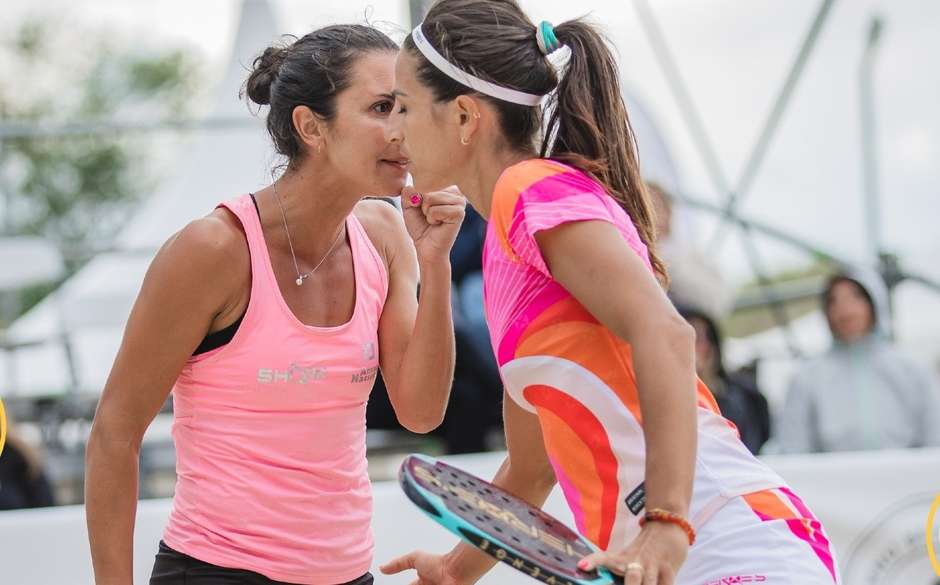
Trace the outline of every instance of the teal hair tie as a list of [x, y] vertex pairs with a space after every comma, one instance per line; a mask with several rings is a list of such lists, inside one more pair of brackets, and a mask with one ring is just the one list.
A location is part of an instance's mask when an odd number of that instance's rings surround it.
[[536, 38], [539, 48], [543, 54], [547, 55], [561, 48], [561, 44], [555, 35], [553, 25], [547, 21], [542, 21], [536, 29]]

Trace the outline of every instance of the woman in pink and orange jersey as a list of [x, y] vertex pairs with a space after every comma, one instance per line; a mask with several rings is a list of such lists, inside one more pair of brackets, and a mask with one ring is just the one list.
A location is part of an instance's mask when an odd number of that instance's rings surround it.
[[[626, 577], [627, 585], [701, 585], [718, 583], [833, 584], [838, 578], [830, 547], [818, 521], [782, 480], [747, 451], [732, 425], [722, 418], [708, 389], [694, 376], [693, 332], [668, 301], [660, 284], [666, 274], [654, 251], [653, 223], [611, 51], [594, 27], [580, 20], [535, 26], [512, 0], [439, 0], [405, 41], [396, 66], [396, 109], [390, 125], [395, 140], [403, 139], [419, 190], [455, 184], [489, 223], [483, 255], [485, 306], [493, 346], [505, 386], [504, 415], [509, 453], [494, 483], [539, 506], [557, 481], [564, 493], [579, 531], [603, 551], [581, 561], [586, 570], [601, 564]], [[496, 561], [463, 543], [443, 556], [414, 552], [384, 565], [383, 572], [417, 571], [419, 585], [455, 585], [475, 582]], [[565, 73], [559, 78], [546, 55], [565, 45], [570, 51]], [[535, 143], [543, 124], [541, 104], [547, 97], [549, 114], [539, 149]]]
[[[126, 333], [99, 405], [88, 447], [86, 493], [88, 526], [97, 585], [131, 584], [139, 447], [146, 428], [173, 389], [177, 482], [172, 511], [152, 572], [151, 584], [371, 584], [371, 494], [365, 458], [365, 407], [379, 367], [398, 418], [408, 429], [424, 433], [439, 425], [446, 405], [454, 362], [448, 254], [464, 214], [464, 198], [447, 190], [419, 196], [408, 190], [404, 217], [383, 201], [363, 200], [363, 196], [402, 192], [407, 164], [397, 139], [386, 140], [397, 46], [384, 34], [365, 26], [331, 26], [313, 32], [288, 45], [268, 48], [254, 63], [245, 91], [251, 101], [268, 107], [267, 126], [277, 151], [287, 158], [286, 170], [271, 186], [224, 203], [171, 237], [153, 261], [127, 325]], [[422, 287], [420, 301], [415, 301], [419, 267]]]

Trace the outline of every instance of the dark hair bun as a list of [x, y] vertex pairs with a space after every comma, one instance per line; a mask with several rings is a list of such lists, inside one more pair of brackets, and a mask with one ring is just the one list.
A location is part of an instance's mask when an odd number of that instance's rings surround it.
[[293, 110], [300, 105], [306, 107], [328, 122], [336, 115], [336, 96], [350, 86], [352, 67], [362, 55], [372, 51], [396, 52], [399, 48], [388, 36], [371, 27], [362, 25], [332, 25], [311, 32], [298, 39], [292, 35], [284, 35], [255, 58], [251, 65], [248, 77], [240, 92], [240, 97], [245, 98], [252, 104], [268, 107], [265, 116], [267, 129], [277, 152], [288, 159], [288, 166], [292, 167], [304, 152], [304, 146], [293, 124]]
[[268, 105], [271, 100], [271, 87], [276, 78], [281, 65], [286, 58], [287, 48], [279, 47], [268, 47], [260, 56], [256, 57], [252, 64], [252, 70], [246, 84], [245, 92], [250, 100], [259, 105]]

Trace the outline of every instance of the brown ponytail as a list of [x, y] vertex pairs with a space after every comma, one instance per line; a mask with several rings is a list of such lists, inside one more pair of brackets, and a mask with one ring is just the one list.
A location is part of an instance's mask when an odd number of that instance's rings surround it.
[[580, 19], [563, 23], [554, 29], [557, 39], [571, 50], [567, 68], [548, 104], [549, 115], [540, 150], [540, 156], [553, 158], [579, 168], [592, 175], [605, 186], [609, 195], [615, 199], [631, 217], [641, 238], [649, 249], [651, 264], [664, 285], [668, 279], [664, 264], [655, 253], [655, 219], [651, 202], [640, 173], [638, 151], [635, 138], [621, 92], [617, 64], [605, 38], [591, 25]]
[[[496, 107], [507, 148], [520, 152], [534, 151], [540, 128], [543, 136], [538, 151], [541, 157], [555, 159], [580, 169], [596, 178], [631, 217], [643, 242], [647, 245], [654, 270], [663, 284], [668, 281], [665, 266], [655, 252], [654, 214], [640, 174], [636, 144], [621, 93], [617, 64], [605, 38], [594, 27], [581, 19], [565, 22], [554, 29], [556, 38], [570, 49], [570, 60], [560, 81], [549, 61], [540, 51], [536, 41], [536, 27], [514, 0], [438, 0], [431, 7], [421, 27], [429, 42], [453, 64], [476, 76], [509, 88], [540, 95], [553, 91], [547, 105], [548, 119], [542, 128], [542, 108], [523, 106], [476, 94]], [[444, 102], [475, 91], [445, 76], [424, 58], [408, 34], [402, 46], [418, 60], [417, 74], [420, 81], [432, 90], [437, 101]]]

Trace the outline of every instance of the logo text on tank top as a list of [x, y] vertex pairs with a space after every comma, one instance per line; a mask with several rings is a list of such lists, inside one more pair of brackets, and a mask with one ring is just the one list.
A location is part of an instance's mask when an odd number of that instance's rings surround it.
[[281, 384], [292, 383], [304, 385], [309, 384], [326, 379], [328, 372], [326, 368], [318, 367], [308, 367], [300, 366], [292, 362], [286, 370], [281, 370], [269, 368], [259, 368], [257, 378], [258, 384]]
[[359, 383], [370, 382], [374, 380], [377, 374], [378, 370], [378, 366], [372, 366], [374, 367], [364, 368], [353, 374], [351, 381], [353, 383]]
[[[273, 385], [282, 384], [293, 384], [306, 385], [325, 380], [328, 376], [328, 369], [320, 367], [303, 367], [293, 363], [285, 370], [281, 370], [269, 368], [259, 368], [257, 378], [259, 384]], [[377, 377], [378, 365], [354, 371], [351, 376], [350, 383], [362, 383], [371, 382]]]

